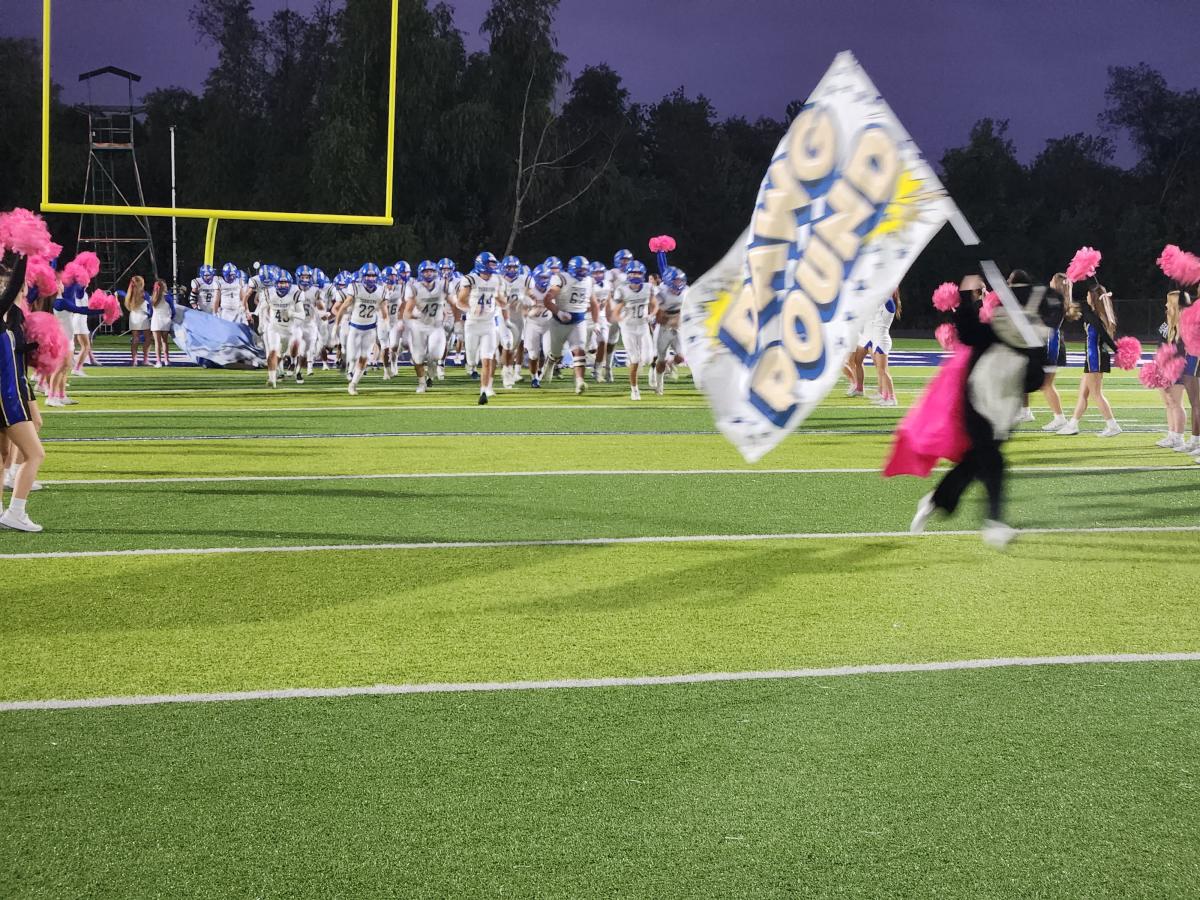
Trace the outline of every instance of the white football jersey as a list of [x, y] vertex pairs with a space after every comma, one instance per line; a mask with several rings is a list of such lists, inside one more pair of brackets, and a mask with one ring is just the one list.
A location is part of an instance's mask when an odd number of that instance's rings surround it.
[[544, 304], [545, 297], [554, 286], [553, 282], [549, 283], [546, 291], [541, 291], [533, 278], [529, 277], [527, 281], [525, 293], [522, 298], [522, 303], [525, 319], [539, 319], [551, 317], [551, 312]]
[[606, 278], [597, 283], [593, 277], [593, 296], [600, 305], [601, 313], [603, 314], [609, 300], [612, 296], [613, 292], [613, 285]]
[[494, 320], [497, 313], [502, 277], [494, 272], [486, 278], [483, 274], [471, 273], [464, 277], [462, 285], [469, 289], [468, 299], [467, 320], [472, 321]]
[[400, 320], [400, 313], [406, 298], [406, 286], [403, 282], [393, 286], [384, 285], [385, 299], [388, 317], [394, 324]]
[[658, 289], [656, 296], [659, 308], [666, 314], [671, 316], [678, 315], [681, 310], [688, 288], [677, 294], [667, 287], [663, 286]]
[[285, 294], [280, 295], [276, 288], [272, 288], [261, 296], [260, 302], [266, 307], [260, 305], [259, 312], [261, 317], [264, 307], [268, 313], [268, 321], [274, 324], [289, 324], [296, 313], [301, 301], [301, 291], [295, 286], [291, 286]]
[[653, 286], [647, 282], [643, 282], [640, 288], [635, 289], [626, 282], [614, 290], [613, 304], [624, 304], [622, 315], [623, 321], [630, 323], [646, 322], [650, 303], [654, 295]]
[[202, 278], [196, 278], [191, 281], [191, 292], [199, 309], [206, 312], [213, 312], [216, 301], [218, 287], [216, 278], [206, 283]]
[[236, 279], [232, 282], [228, 282], [222, 277], [215, 280], [219, 308], [223, 310], [237, 310], [242, 308], [241, 296], [244, 286], [240, 279]]
[[378, 283], [373, 291], [369, 290], [364, 284], [357, 282], [353, 284], [349, 295], [353, 302], [350, 325], [372, 326], [378, 323], [379, 307], [385, 300], [385, 287]]
[[559, 309], [577, 317], [587, 313], [590, 309], [595, 284], [590, 275], [577, 279], [567, 273], [562, 276], [564, 284], [559, 293], [556, 301]]
[[436, 279], [430, 284], [415, 278], [407, 284], [407, 296], [414, 301], [414, 317], [422, 324], [432, 326], [441, 325], [443, 318], [446, 297], [442, 281]]
[[298, 288], [300, 295], [300, 301], [296, 313], [297, 318], [305, 322], [312, 321], [321, 304], [322, 290], [314, 285], [307, 288]]

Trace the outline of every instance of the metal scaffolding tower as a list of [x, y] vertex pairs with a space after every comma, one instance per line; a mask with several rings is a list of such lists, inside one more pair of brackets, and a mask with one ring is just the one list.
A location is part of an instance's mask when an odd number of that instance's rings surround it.
[[[78, 80], [89, 82], [89, 100], [91, 95], [91, 80], [101, 75], [112, 75], [127, 80], [128, 105], [112, 106], [87, 104], [83, 109], [89, 118], [89, 150], [83, 204], [111, 206], [146, 206], [135, 148], [135, 117], [145, 112], [145, 107], [134, 107], [132, 85], [142, 79], [138, 74], [113, 66], [107, 66], [80, 75]], [[78, 234], [78, 250], [90, 249], [100, 258], [99, 286], [107, 290], [121, 288], [144, 260], [148, 260], [151, 275], [157, 279], [158, 272], [149, 222], [146, 217], [86, 214], [81, 216]]]

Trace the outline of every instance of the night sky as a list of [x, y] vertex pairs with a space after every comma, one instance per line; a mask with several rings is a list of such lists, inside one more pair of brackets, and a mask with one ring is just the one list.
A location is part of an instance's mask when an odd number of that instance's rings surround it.
[[[926, 154], [936, 160], [945, 147], [963, 144], [972, 123], [982, 117], [1007, 118], [1023, 159], [1038, 152], [1045, 139], [1079, 131], [1098, 132], [1097, 115], [1103, 109], [1107, 66], [1148, 62], [1164, 73], [1173, 89], [1200, 87], [1200, 52], [1196, 48], [1196, 0], [906, 0], [902, 3], [837, 0], [821, 3], [798, 0], [562, 0], [557, 31], [572, 74], [587, 64], [606, 62], [621, 74], [635, 101], [652, 101], [679, 86], [710, 97], [721, 115], [782, 116], [789, 99], [806, 97], [838, 50], [853, 50]], [[75, 80], [79, 72], [111, 63], [143, 73], [143, 90], [174, 84], [198, 89], [211, 63], [212, 49], [197, 43], [187, 17], [190, 0], [56, 0], [53, 73], [73, 101], [88, 97]], [[2, 23], [8, 35], [40, 35], [40, 0], [12, 0]], [[489, 0], [457, 0], [457, 21], [471, 50], [483, 46], [478, 29]], [[261, 0], [255, 5], [264, 18], [286, 0]], [[290, 0], [291, 7], [306, 12], [313, 0]], [[1130, 162], [1130, 153], [1123, 147], [1117, 161]]]

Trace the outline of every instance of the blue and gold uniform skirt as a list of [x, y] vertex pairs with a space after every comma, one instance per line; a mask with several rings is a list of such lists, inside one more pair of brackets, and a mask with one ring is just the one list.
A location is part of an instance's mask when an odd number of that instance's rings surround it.
[[30, 421], [30, 405], [31, 401], [25, 363], [24, 354], [16, 350], [16, 343], [13, 333], [0, 327], [0, 427], [7, 427]]

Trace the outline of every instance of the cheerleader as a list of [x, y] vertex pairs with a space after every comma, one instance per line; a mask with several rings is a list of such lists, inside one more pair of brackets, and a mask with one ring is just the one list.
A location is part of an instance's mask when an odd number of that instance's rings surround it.
[[82, 369], [86, 363], [95, 365], [92, 347], [92, 335], [88, 320], [90, 312], [87, 306], [88, 297], [85, 287], [81, 285], [77, 304], [69, 319], [71, 331], [69, 333], [73, 336], [78, 352], [72, 374], [82, 377], [87, 377], [87, 373]]
[[171, 332], [173, 319], [175, 314], [175, 305], [173, 295], [168, 292], [166, 282], [158, 278], [154, 284], [152, 296], [146, 304], [154, 346], [156, 358], [155, 368], [170, 367], [170, 358], [168, 336]]
[[[1051, 289], [1068, 299], [1064, 307], [1063, 316], [1056, 322], [1049, 323], [1050, 333], [1047, 343], [1047, 350], [1045, 374], [1041, 390], [1053, 414], [1052, 420], [1041, 428], [1046, 432], [1056, 432], [1068, 422], [1063, 412], [1061, 397], [1055, 385], [1057, 368], [1066, 366], [1066, 345], [1063, 337], [1062, 328], [1066, 319], [1079, 319], [1079, 314], [1070, 300], [1071, 284], [1067, 279], [1065, 273], [1055, 273], [1050, 282]], [[1019, 421], [1033, 421], [1031, 412], [1029, 418], [1019, 417]], [[1029, 411], [1028, 403], [1023, 413]]]
[[1120, 434], [1122, 430], [1113, 415], [1113, 411], [1102, 390], [1103, 375], [1111, 370], [1110, 350], [1115, 353], [1116, 347], [1113, 338], [1117, 324], [1110, 293], [1099, 283], [1088, 289], [1086, 304], [1077, 308], [1085, 324], [1086, 348], [1084, 373], [1081, 379], [1080, 394], [1072, 416], [1056, 433], [1060, 435], [1079, 435], [1079, 421], [1088, 407], [1090, 400], [1094, 398], [1107, 423], [1098, 436], [1104, 438], [1113, 437]]
[[[14, 445], [23, 459], [14, 483], [12, 498], [0, 518], [0, 527], [29, 532], [41, 532], [43, 527], [30, 520], [26, 512], [26, 502], [45, 454], [38, 433], [41, 423], [41, 415], [26, 376], [27, 354], [36, 348], [36, 344], [26, 344], [23, 312], [17, 302], [23, 294], [27, 260], [21, 255], [6, 284], [0, 290], [0, 427], [1, 443]], [[0, 449], [5, 456], [9, 450], [6, 445]]]
[[1180, 291], [1170, 291], [1166, 299], [1166, 317], [1159, 329], [1160, 338], [1159, 348], [1170, 345], [1185, 359], [1184, 371], [1173, 385], [1160, 389], [1167, 415], [1167, 435], [1155, 443], [1157, 447], [1191, 453], [1199, 444], [1195, 434], [1196, 414], [1196, 399], [1191, 395], [1193, 435], [1185, 441], [1184, 433], [1188, 426], [1183, 403], [1187, 382], [1196, 383], [1196, 357], [1188, 356], [1180, 336], [1180, 304], [1186, 300], [1187, 295]]
[[873, 347], [873, 363], [875, 367], [879, 397], [873, 403], [881, 407], [897, 407], [897, 402], [894, 391], [894, 386], [888, 367], [888, 358], [892, 345], [890, 329], [894, 320], [902, 314], [902, 306], [898, 287], [878, 310], [869, 331], [870, 342]]
[[134, 275], [129, 283], [124, 300], [124, 304], [128, 314], [128, 324], [130, 335], [131, 366], [138, 366], [137, 349], [141, 345], [142, 355], [141, 365], [148, 366], [148, 361], [150, 317], [147, 311], [144, 290], [144, 280], [142, 276]]
[[[86, 324], [88, 309], [83, 285], [73, 284], [62, 289], [60, 295], [53, 300], [52, 309], [69, 347], [75, 332], [75, 323], [78, 318], [82, 318]], [[61, 365], [49, 378], [47, 389], [47, 405], [57, 407], [75, 405], [77, 402], [67, 396], [69, 375], [73, 374], [81, 376], [85, 374], [78, 366], [73, 371], [71, 357], [68, 352]]]

